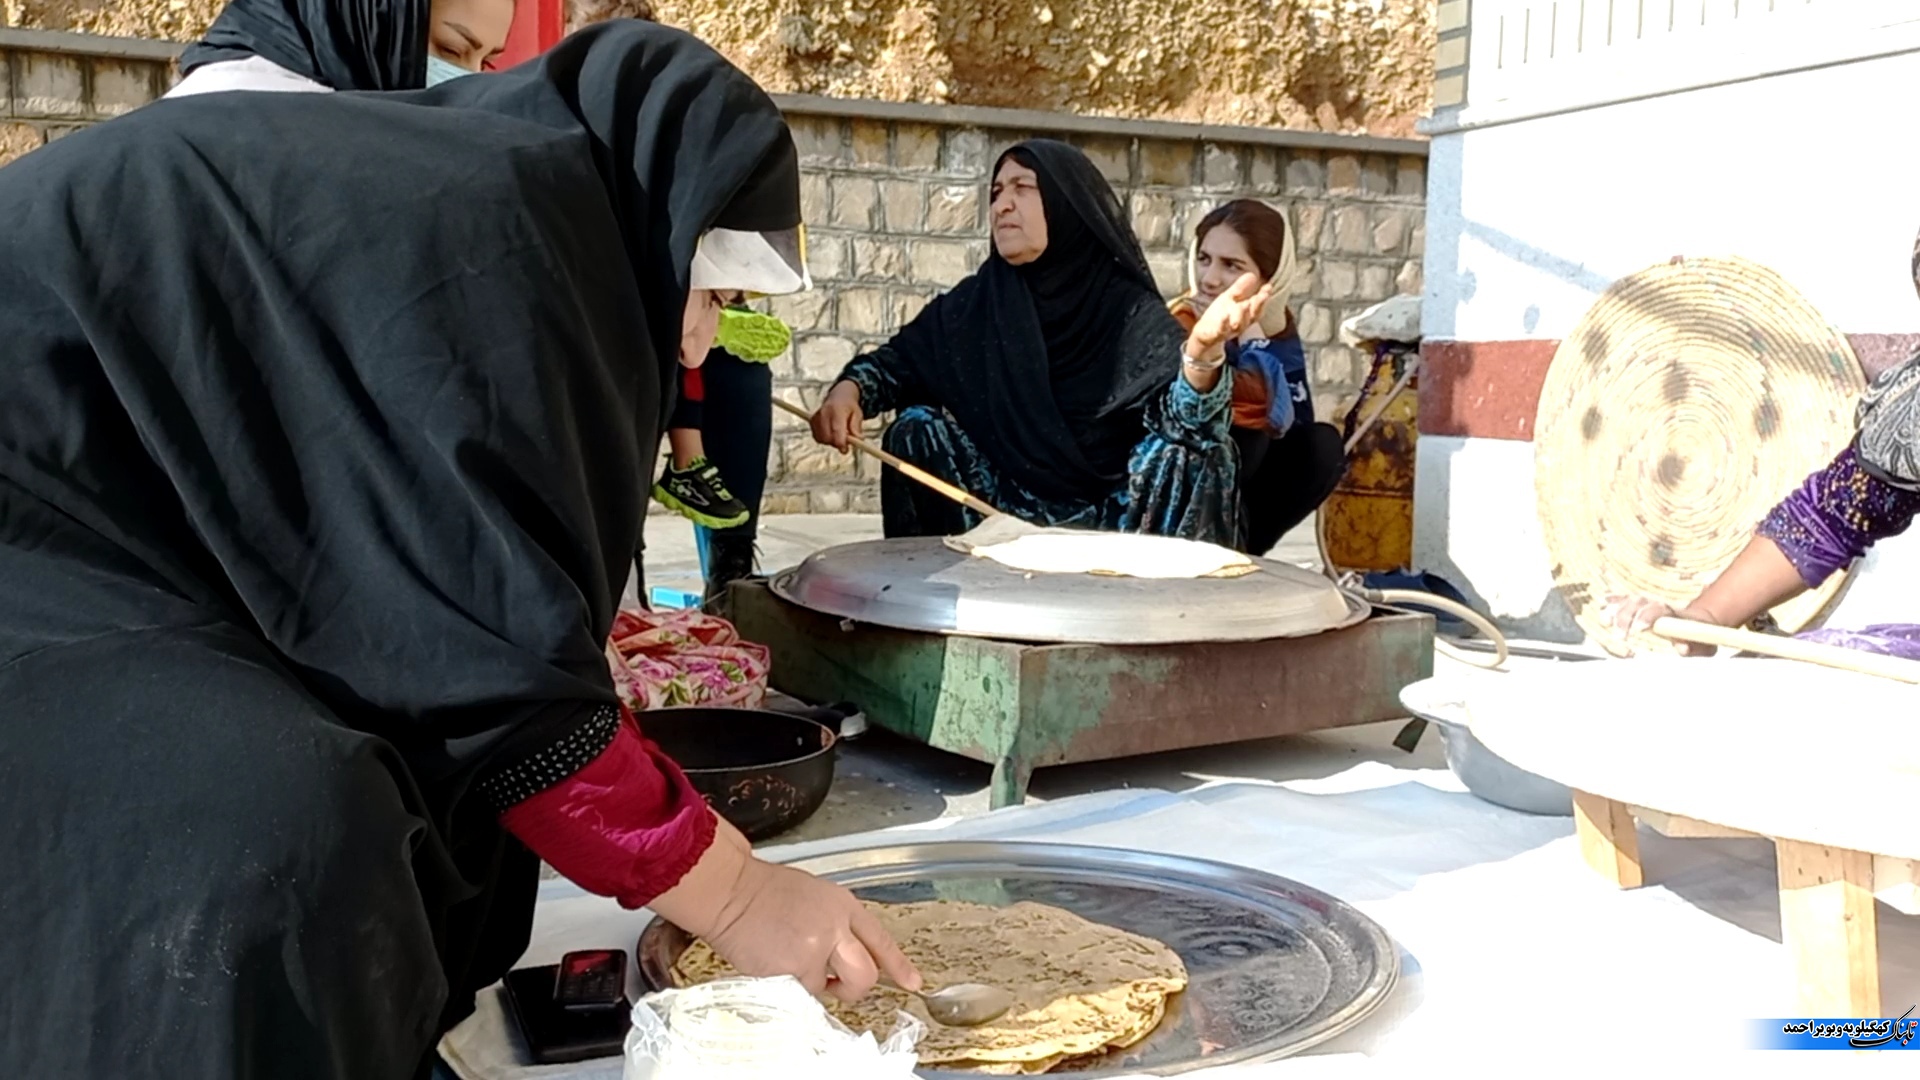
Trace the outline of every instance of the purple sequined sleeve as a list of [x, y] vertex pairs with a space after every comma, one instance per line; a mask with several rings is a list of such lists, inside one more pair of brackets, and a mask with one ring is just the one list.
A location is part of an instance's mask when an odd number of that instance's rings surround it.
[[1920, 493], [1901, 490], [1872, 477], [1861, 466], [1850, 446], [1824, 469], [1816, 473], [1775, 508], [1760, 525], [1757, 534], [1773, 541], [1786, 556], [1811, 589], [1860, 556], [1876, 541], [1904, 532], [1920, 509]]

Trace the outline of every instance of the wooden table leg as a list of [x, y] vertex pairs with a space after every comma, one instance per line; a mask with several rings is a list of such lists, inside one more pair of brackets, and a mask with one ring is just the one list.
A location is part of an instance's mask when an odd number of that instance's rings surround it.
[[1575, 823], [1583, 857], [1590, 867], [1621, 888], [1638, 888], [1644, 883], [1639, 854], [1635, 821], [1626, 804], [1575, 790], [1573, 797]]
[[1814, 1018], [1878, 1017], [1880, 1013], [1873, 856], [1864, 853], [1786, 840], [1776, 840], [1783, 939], [1795, 966], [1801, 1009]]

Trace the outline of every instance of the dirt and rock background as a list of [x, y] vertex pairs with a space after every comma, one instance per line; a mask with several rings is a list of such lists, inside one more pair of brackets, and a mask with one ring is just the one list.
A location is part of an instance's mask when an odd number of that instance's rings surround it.
[[185, 41], [195, 39], [224, 5], [224, 0], [0, 0], [0, 25], [30, 29], [64, 30], [113, 36], [126, 36]]
[[[761, 4], [700, 0], [574, 0], [574, 22], [651, 6], [657, 16], [714, 44], [771, 91], [883, 100], [1044, 109], [1082, 114], [1405, 136], [1429, 109], [1435, 30], [1434, 0], [945, 0], [779, 0]], [[179, 40], [197, 38], [225, 0], [0, 0], [0, 25]]]

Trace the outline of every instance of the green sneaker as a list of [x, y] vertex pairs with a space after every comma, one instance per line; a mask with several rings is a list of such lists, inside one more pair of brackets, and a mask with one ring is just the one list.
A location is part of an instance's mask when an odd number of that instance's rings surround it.
[[653, 497], [662, 504], [699, 524], [711, 529], [724, 529], [743, 524], [751, 518], [751, 511], [727, 489], [716, 468], [703, 457], [694, 461], [684, 470], [675, 469], [670, 464], [653, 490]]

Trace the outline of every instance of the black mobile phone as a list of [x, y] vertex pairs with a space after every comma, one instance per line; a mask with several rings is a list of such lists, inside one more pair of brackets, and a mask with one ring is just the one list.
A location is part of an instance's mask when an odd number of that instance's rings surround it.
[[567, 1063], [621, 1055], [631, 1023], [631, 1008], [625, 997], [625, 952], [614, 950], [567, 954], [561, 964], [512, 970], [503, 980], [507, 1003], [536, 1064]]

